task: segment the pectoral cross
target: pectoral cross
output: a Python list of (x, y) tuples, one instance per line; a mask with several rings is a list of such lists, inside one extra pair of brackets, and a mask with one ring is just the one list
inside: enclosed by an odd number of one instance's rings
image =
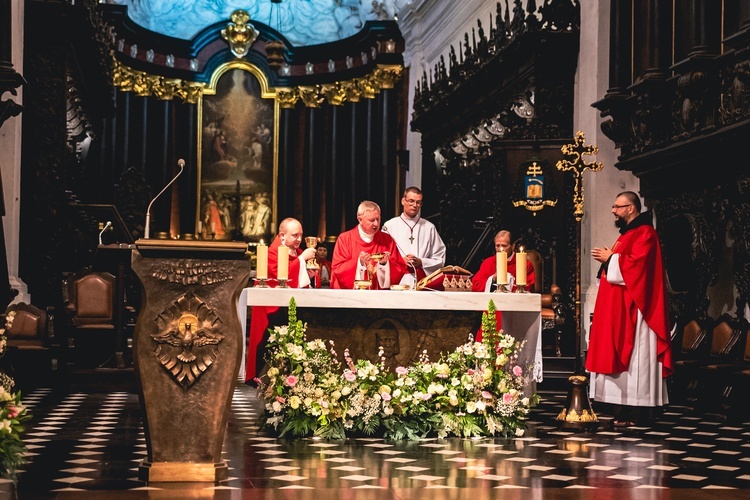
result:
[(410, 234), (409, 240), (411, 244), (412, 242), (413, 244), (414, 239), (413, 234)]
[(584, 146), (585, 140), (583, 131), (578, 131), (575, 135), (573, 144), (568, 144), (561, 147), (563, 155), (571, 157), (573, 161), (565, 160), (561, 160), (556, 163), (556, 169), (563, 171), (573, 170), (575, 182), (573, 200), (575, 208), (574, 216), (579, 223), (583, 216), (584, 197), (583, 192), (583, 174), (585, 170), (598, 171), (603, 168), (602, 162), (595, 162), (585, 163), (582, 158), (583, 155), (596, 155), (598, 152), (598, 147), (594, 146)]

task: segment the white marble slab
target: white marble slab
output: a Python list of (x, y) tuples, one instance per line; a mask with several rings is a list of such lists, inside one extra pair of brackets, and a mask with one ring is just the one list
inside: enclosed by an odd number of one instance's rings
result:
[(541, 296), (537, 294), (457, 292), (404, 291), (386, 290), (377, 291), (369, 290), (262, 288), (246, 288), (247, 306), (288, 306), (290, 300), (293, 296), (298, 307), (333, 308), (358, 308), (365, 307), (381, 309), (400, 309), (486, 311), (490, 300), (494, 301), (496, 309), (502, 311), (541, 312)]

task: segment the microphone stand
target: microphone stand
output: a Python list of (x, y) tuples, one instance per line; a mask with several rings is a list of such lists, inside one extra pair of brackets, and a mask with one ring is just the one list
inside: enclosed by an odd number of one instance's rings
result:
[(150, 230), (151, 208), (153, 204), (166, 190), (171, 184), (175, 182), (178, 177), (183, 173), (185, 162), (183, 159), (178, 160), (179, 171), (165, 187), (152, 199), (147, 208), (146, 216), (145, 220), (144, 239), (150, 239)]

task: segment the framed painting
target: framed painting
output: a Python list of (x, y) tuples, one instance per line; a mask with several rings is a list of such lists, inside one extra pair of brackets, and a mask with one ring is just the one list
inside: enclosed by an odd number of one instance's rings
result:
[(245, 62), (239, 61), (224, 65), (216, 70), (199, 103), (198, 136), (199, 159), (198, 204), (196, 219), (196, 233), (203, 239), (259, 241), (269, 242), (276, 225), (278, 149), (278, 127), (279, 107), (273, 92), (269, 92), (266, 78), (258, 68)]

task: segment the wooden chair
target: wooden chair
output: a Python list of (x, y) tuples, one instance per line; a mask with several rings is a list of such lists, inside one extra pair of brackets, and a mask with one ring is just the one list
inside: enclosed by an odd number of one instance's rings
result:
[(46, 312), (32, 305), (21, 302), (19, 303), (10, 305), (6, 310), (6, 317), (10, 312), (15, 315), (10, 328), (6, 329), (6, 336), (8, 340), (8, 346), (21, 350), (29, 350), (36, 351), (47, 350), (50, 348), (53, 331), (51, 321), (48, 325), (48, 317)]
[(561, 357), (561, 346), (562, 328), (565, 322), (565, 311), (564, 307), (561, 303), (561, 290), (556, 284), (552, 284), (548, 292), (543, 292), (544, 276), (544, 264), (542, 256), (535, 250), (527, 250), (527, 258), (534, 268), (535, 282), (531, 292), (541, 294), (542, 308), (541, 313), (543, 337), (543, 342), (545, 337), (552, 337), (552, 347), (557, 357)]
[[(750, 370), (750, 323), (744, 318), (732, 318), (726, 315), (721, 318), (714, 331), (720, 330), (718, 334), (727, 339), (724, 345), (718, 362), (710, 362), (699, 367), (699, 378), (706, 390), (702, 391), (701, 407), (707, 411), (727, 415), (732, 411), (737, 409), (745, 399), (748, 393), (744, 384), (747, 380), (747, 376), (737, 376), (741, 373)], [(744, 394), (742, 398), (737, 398), (737, 394)]]
[(10, 314), (15, 315), (11, 324), (5, 331), (7, 341), (7, 357), (2, 361), (5, 365), (4, 369), (11, 375), (20, 386), (33, 386), (43, 380), (47, 383), (51, 372), (57, 369), (57, 363), (58, 351), (53, 341), (54, 333), (51, 309), (50, 313), (30, 304), (21, 302), (9, 306), (5, 312), (6, 316)]
[(697, 370), (698, 366), (705, 363), (711, 351), (711, 334), (713, 327), (713, 319), (709, 317), (691, 319), (680, 328), (678, 325), (677, 340), (674, 350), (674, 374), (669, 381), (670, 400), (679, 403), (695, 404), (701, 384)]
[(84, 367), (96, 367), (106, 363), (114, 356), (115, 344), (115, 278), (111, 273), (85, 271), (68, 277), (63, 284), (65, 307), (68, 319), (68, 348), (73, 350), (75, 364)]

